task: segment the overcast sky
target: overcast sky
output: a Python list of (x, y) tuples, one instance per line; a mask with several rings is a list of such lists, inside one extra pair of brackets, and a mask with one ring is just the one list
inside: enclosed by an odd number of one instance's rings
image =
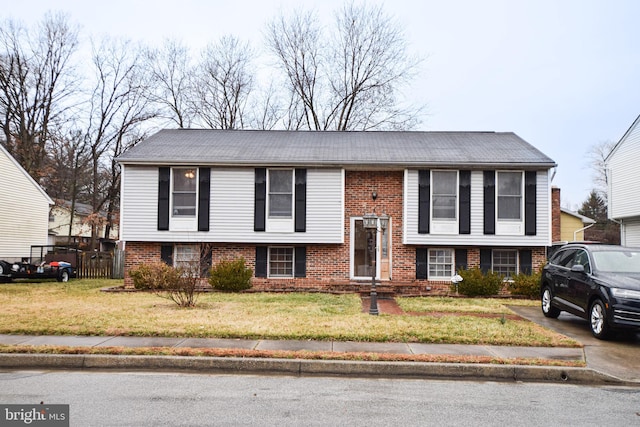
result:
[[(411, 101), (429, 106), (419, 130), (456, 131), (513, 131), (557, 162), (558, 166), (553, 183), (561, 188), (562, 205), (576, 210), (585, 199), (593, 185), (586, 152), (590, 146), (606, 141), (618, 141), (640, 113), (640, 0), (390, 0), (383, 3), (386, 11), (400, 23), (413, 52), (427, 58), (408, 93)], [(85, 0), (1, 0), (0, 17), (18, 19), (29, 25), (40, 20), (48, 10), (68, 12), (71, 22), (80, 24), (84, 38), (106, 34), (125, 37), (151, 44), (160, 44), (167, 36), (181, 39), (196, 50), (226, 34), (232, 34), (262, 49), (262, 32), (267, 22), (280, 12), (302, 6), (316, 9), (325, 25), (330, 25), (333, 12), (343, 4), (343, 0), (179, 0), (113, 0), (100, 2)]]

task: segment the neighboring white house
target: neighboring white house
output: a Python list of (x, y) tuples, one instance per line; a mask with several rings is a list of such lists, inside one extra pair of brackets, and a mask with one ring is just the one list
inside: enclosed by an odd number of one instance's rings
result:
[(605, 160), (608, 184), (608, 214), (609, 218), (620, 223), (621, 237), (621, 244), (627, 246), (640, 246), (640, 115), (615, 146)]
[[(89, 205), (84, 203), (76, 202), (74, 206), (73, 224), (70, 235), (69, 226), (71, 222), (71, 202), (57, 200), (54, 206), (51, 207), (49, 219), (49, 232), (52, 237), (54, 243), (60, 245), (69, 245), (85, 249), (90, 244), (92, 231), (89, 219), (93, 213), (93, 208)], [(114, 224), (110, 229), (109, 236), (105, 236), (106, 230), (106, 212), (100, 212), (94, 220), (98, 225), (97, 235), (99, 240), (99, 251), (108, 251), (113, 249), (118, 238), (118, 234), (119, 224)]]
[(13, 259), (30, 256), (30, 245), (46, 245), (48, 241), (49, 207), (53, 202), (47, 194), (7, 151), (4, 147), (0, 145), (0, 259), (15, 260)]

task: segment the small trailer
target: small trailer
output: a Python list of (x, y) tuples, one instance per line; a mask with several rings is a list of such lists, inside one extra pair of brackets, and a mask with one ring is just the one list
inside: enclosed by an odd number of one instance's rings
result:
[(10, 281), (14, 279), (49, 279), (54, 278), (60, 282), (66, 282), (71, 278), (76, 276), (79, 257), (79, 251), (73, 248), (57, 246), (43, 246), (39, 245), (31, 247), (31, 256), (22, 258), (16, 261), (6, 260), (0, 260), (0, 280), (5, 281)]

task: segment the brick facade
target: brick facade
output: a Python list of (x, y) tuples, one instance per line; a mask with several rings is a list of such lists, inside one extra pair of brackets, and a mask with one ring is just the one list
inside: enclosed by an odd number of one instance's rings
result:
[[(350, 281), (351, 243), (351, 219), (372, 212), (378, 215), (387, 214), (390, 218), (390, 257), (391, 261), (390, 280), (379, 283), (379, 291), (397, 294), (424, 295), (442, 295), (450, 292), (450, 281), (416, 280), (416, 247), (402, 244), (403, 216), (403, 193), (404, 171), (345, 171), (344, 244), (306, 244), (306, 278), (253, 278), (253, 290), (262, 291), (369, 292), (370, 281)], [(161, 260), (161, 242), (126, 242), (125, 274), (125, 287), (132, 287), (133, 283), (127, 273), (138, 264)], [(223, 260), (231, 260), (244, 257), (248, 266), (255, 271), (256, 255), (256, 244), (222, 244), (209, 244), (212, 248), (212, 266)], [(537, 271), (546, 261), (546, 248), (532, 248), (532, 270)], [(467, 248), (467, 263), (469, 268), (480, 267), (480, 250), (476, 248)]]

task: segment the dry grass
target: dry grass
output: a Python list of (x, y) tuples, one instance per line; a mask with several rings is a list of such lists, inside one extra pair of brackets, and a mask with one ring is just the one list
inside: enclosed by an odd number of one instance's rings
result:
[[(357, 295), (247, 293), (243, 294), (209, 293), (201, 295), (195, 308), (185, 309), (149, 293), (101, 293), (101, 288), (120, 285), (121, 281), (99, 280), (75, 280), (64, 284), (55, 282), (21, 284), (23, 283), (0, 284), (0, 333), (11, 334), (171, 336), (282, 339), (294, 339), (483, 344), (529, 346), (579, 346), (575, 341), (530, 322), (462, 315), (450, 316), (369, 315), (361, 312), (361, 301)], [(399, 303), (406, 311), (447, 311), (459, 314), (476, 312), (506, 314), (511, 313), (500, 300), (419, 298), (413, 299), (399, 298)]]
[(507, 299), (507, 300), (491, 298), (474, 298), (440, 297), (418, 297), (414, 298), (397, 298), (396, 300), (404, 312), (425, 313), (433, 312), (454, 313), (512, 314), (514, 313), (503, 304), (507, 303), (510, 305), (533, 306), (538, 306), (540, 302), (526, 299)]

